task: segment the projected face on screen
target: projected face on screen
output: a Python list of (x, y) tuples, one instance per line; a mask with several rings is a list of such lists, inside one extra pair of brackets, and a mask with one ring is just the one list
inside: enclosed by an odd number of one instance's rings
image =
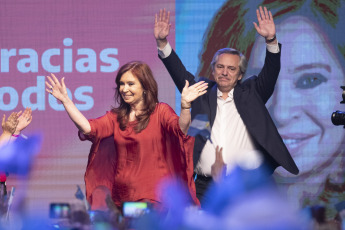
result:
[(345, 161), (344, 150), (345, 131), (341, 127), (332, 125), (331, 115), (334, 110), (344, 110), (344, 106), (340, 104), (342, 91), (340, 86), (345, 84), (345, 40), (341, 37), (345, 27), (345, 5), (341, 3), (336, 5), (328, 0), (321, 4), (317, 1), (291, 1), (277, 0), (265, 4), (266, 1), (238, 1), (228, 0), (215, 12), (204, 35), (203, 45), (199, 54), (200, 62), (197, 72), (197, 76), (210, 76), (211, 69), (209, 65), (213, 55), (217, 50), (226, 47), (232, 47), (241, 51), (248, 59), (249, 63), (245, 78), (251, 75), (257, 75), (263, 66), (266, 46), (263, 38), (257, 34), (252, 23), (257, 21), (255, 9), (262, 4), (272, 12), (276, 26), (278, 42), (282, 44), (281, 55), (281, 70), (273, 94), (266, 105), (287, 147), (300, 170), (300, 174), (296, 176), (279, 167), (274, 175), (278, 185), (282, 187), (295, 207), (301, 207), (306, 205), (323, 204), (327, 206), (327, 214), (330, 219), (334, 217), (334, 205), (345, 198), (344, 193), (345, 175), (343, 170)]
[[(330, 122), (330, 114), (339, 103), (339, 93), (337, 90), (342, 83), (344, 78), (344, 72), (332, 49), (328, 43), (326, 43), (325, 34), (312, 22), (305, 17), (297, 16), (292, 16), (277, 25), (278, 41), (283, 44), (281, 56), (281, 69), (274, 93), (267, 105), (274, 121), (286, 145), (300, 170), (300, 175), (322, 170), (330, 164), (335, 158), (339, 151), (345, 132), (341, 129)], [(264, 63), (265, 47), (261, 38), (257, 40), (254, 45), (250, 59), (249, 58), (248, 72), (259, 72)], [(277, 171), (285, 176), (294, 176), (283, 170)]]

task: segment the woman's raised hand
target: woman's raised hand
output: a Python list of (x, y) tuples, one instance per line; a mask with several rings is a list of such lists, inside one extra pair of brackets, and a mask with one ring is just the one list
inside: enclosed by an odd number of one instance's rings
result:
[(60, 100), (69, 116), (71, 119), (75, 124), (79, 130), (85, 134), (86, 134), (90, 133), (91, 129), (91, 127), (88, 121), (85, 117), (78, 109), (74, 104), (72, 100), (68, 97), (67, 89), (65, 84), (64, 81), (64, 76), (61, 80), (61, 84), (54, 74), (51, 74), (51, 76), (47, 76), (46, 87), (47, 85), (46, 91), (51, 94), (57, 99)]
[(196, 83), (191, 86), (189, 86), (189, 83), (186, 79), (186, 83), (185, 86), (182, 91), (181, 98), (181, 107), (184, 108), (190, 108), (191, 106), (191, 102), (193, 101), (200, 96), (206, 93), (207, 91), (208, 85), (209, 84), (204, 81), (201, 81)]
[(55, 98), (59, 100), (63, 103), (67, 100), (69, 99), (66, 87), (64, 81), (64, 76), (61, 80), (61, 84), (55, 75), (51, 73), (51, 76), (47, 76), (47, 80), (48, 79), (45, 83), (47, 87), (46, 90), (48, 93), (52, 94)]

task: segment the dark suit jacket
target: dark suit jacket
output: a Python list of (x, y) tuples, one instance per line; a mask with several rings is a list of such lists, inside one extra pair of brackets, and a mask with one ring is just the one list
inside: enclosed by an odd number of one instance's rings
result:
[[(244, 123), (256, 144), (258, 149), (264, 154), (265, 162), (269, 165), (272, 173), (278, 165), (283, 167), (289, 172), (297, 175), (299, 171), (296, 165), (277, 130), (265, 106), (265, 104), (272, 94), (280, 71), (280, 52), (276, 54), (266, 51), (266, 56), (264, 65), (258, 76), (253, 76), (241, 82), (238, 82), (234, 89), (234, 101), (237, 109)], [(212, 128), (215, 119), (217, 106), (217, 83), (205, 78), (198, 79), (203, 80), (208, 82), (208, 86), (207, 93), (196, 99), (192, 104), (192, 109), (191, 113), (192, 119), (198, 114), (207, 114)], [(173, 50), (170, 55), (162, 60), (180, 92), (181, 92), (185, 84), (186, 79), (192, 84), (196, 82), (194, 76), (188, 72), (179, 58)], [(200, 157), (201, 152), (207, 140), (198, 134), (195, 138), (193, 161), (195, 167)], [(281, 43), (279, 45), (281, 50)]]

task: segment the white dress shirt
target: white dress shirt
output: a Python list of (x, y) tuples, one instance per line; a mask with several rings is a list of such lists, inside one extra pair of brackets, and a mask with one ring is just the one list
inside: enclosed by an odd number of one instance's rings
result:
[(199, 174), (209, 176), (211, 175), (211, 167), (215, 161), (215, 150), (216, 146), (222, 147), (223, 149), (222, 153), (224, 162), (227, 166), (227, 174), (237, 165), (247, 169), (253, 169), (259, 167), (263, 161), (263, 156), (256, 148), (254, 143), (236, 108), (233, 98), (234, 88), (229, 93), (225, 101), (222, 97), (222, 92), (217, 88), (217, 108), (215, 120), (211, 132), (211, 138), (213, 145), (208, 139), (203, 149), (198, 163), (196, 167), (196, 172)]

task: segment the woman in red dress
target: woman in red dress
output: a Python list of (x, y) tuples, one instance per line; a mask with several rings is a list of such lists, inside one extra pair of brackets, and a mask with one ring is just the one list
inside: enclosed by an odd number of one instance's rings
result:
[(63, 104), (68, 114), (79, 130), (81, 140), (90, 140), (92, 143), (85, 175), (86, 193), (88, 201), (92, 204), (92, 192), (99, 186), (107, 186), (111, 192), (112, 199), (119, 208), (123, 202), (134, 201), (143, 201), (160, 204), (164, 195), (157, 192), (157, 185), (165, 178), (177, 178), (183, 181), (188, 188), (191, 199), (196, 204), (200, 204), (195, 195), (195, 185), (192, 177), (193, 171), (193, 162), (192, 158), (194, 139), (187, 134), (190, 122), (190, 112), (191, 102), (206, 92), (207, 83), (201, 82), (190, 87), (187, 81), (181, 96), (181, 113), (179, 118), (168, 104), (158, 102), (158, 87), (151, 70), (147, 64), (136, 61), (125, 64), (120, 69), (116, 77), (116, 83), (115, 98), (119, 105), (100, 118), (87, 120), (76, 107), (68, 96), (63, 77), (60, 82), (52, 73), (48, 78), (46, 91), (50, 93)]

